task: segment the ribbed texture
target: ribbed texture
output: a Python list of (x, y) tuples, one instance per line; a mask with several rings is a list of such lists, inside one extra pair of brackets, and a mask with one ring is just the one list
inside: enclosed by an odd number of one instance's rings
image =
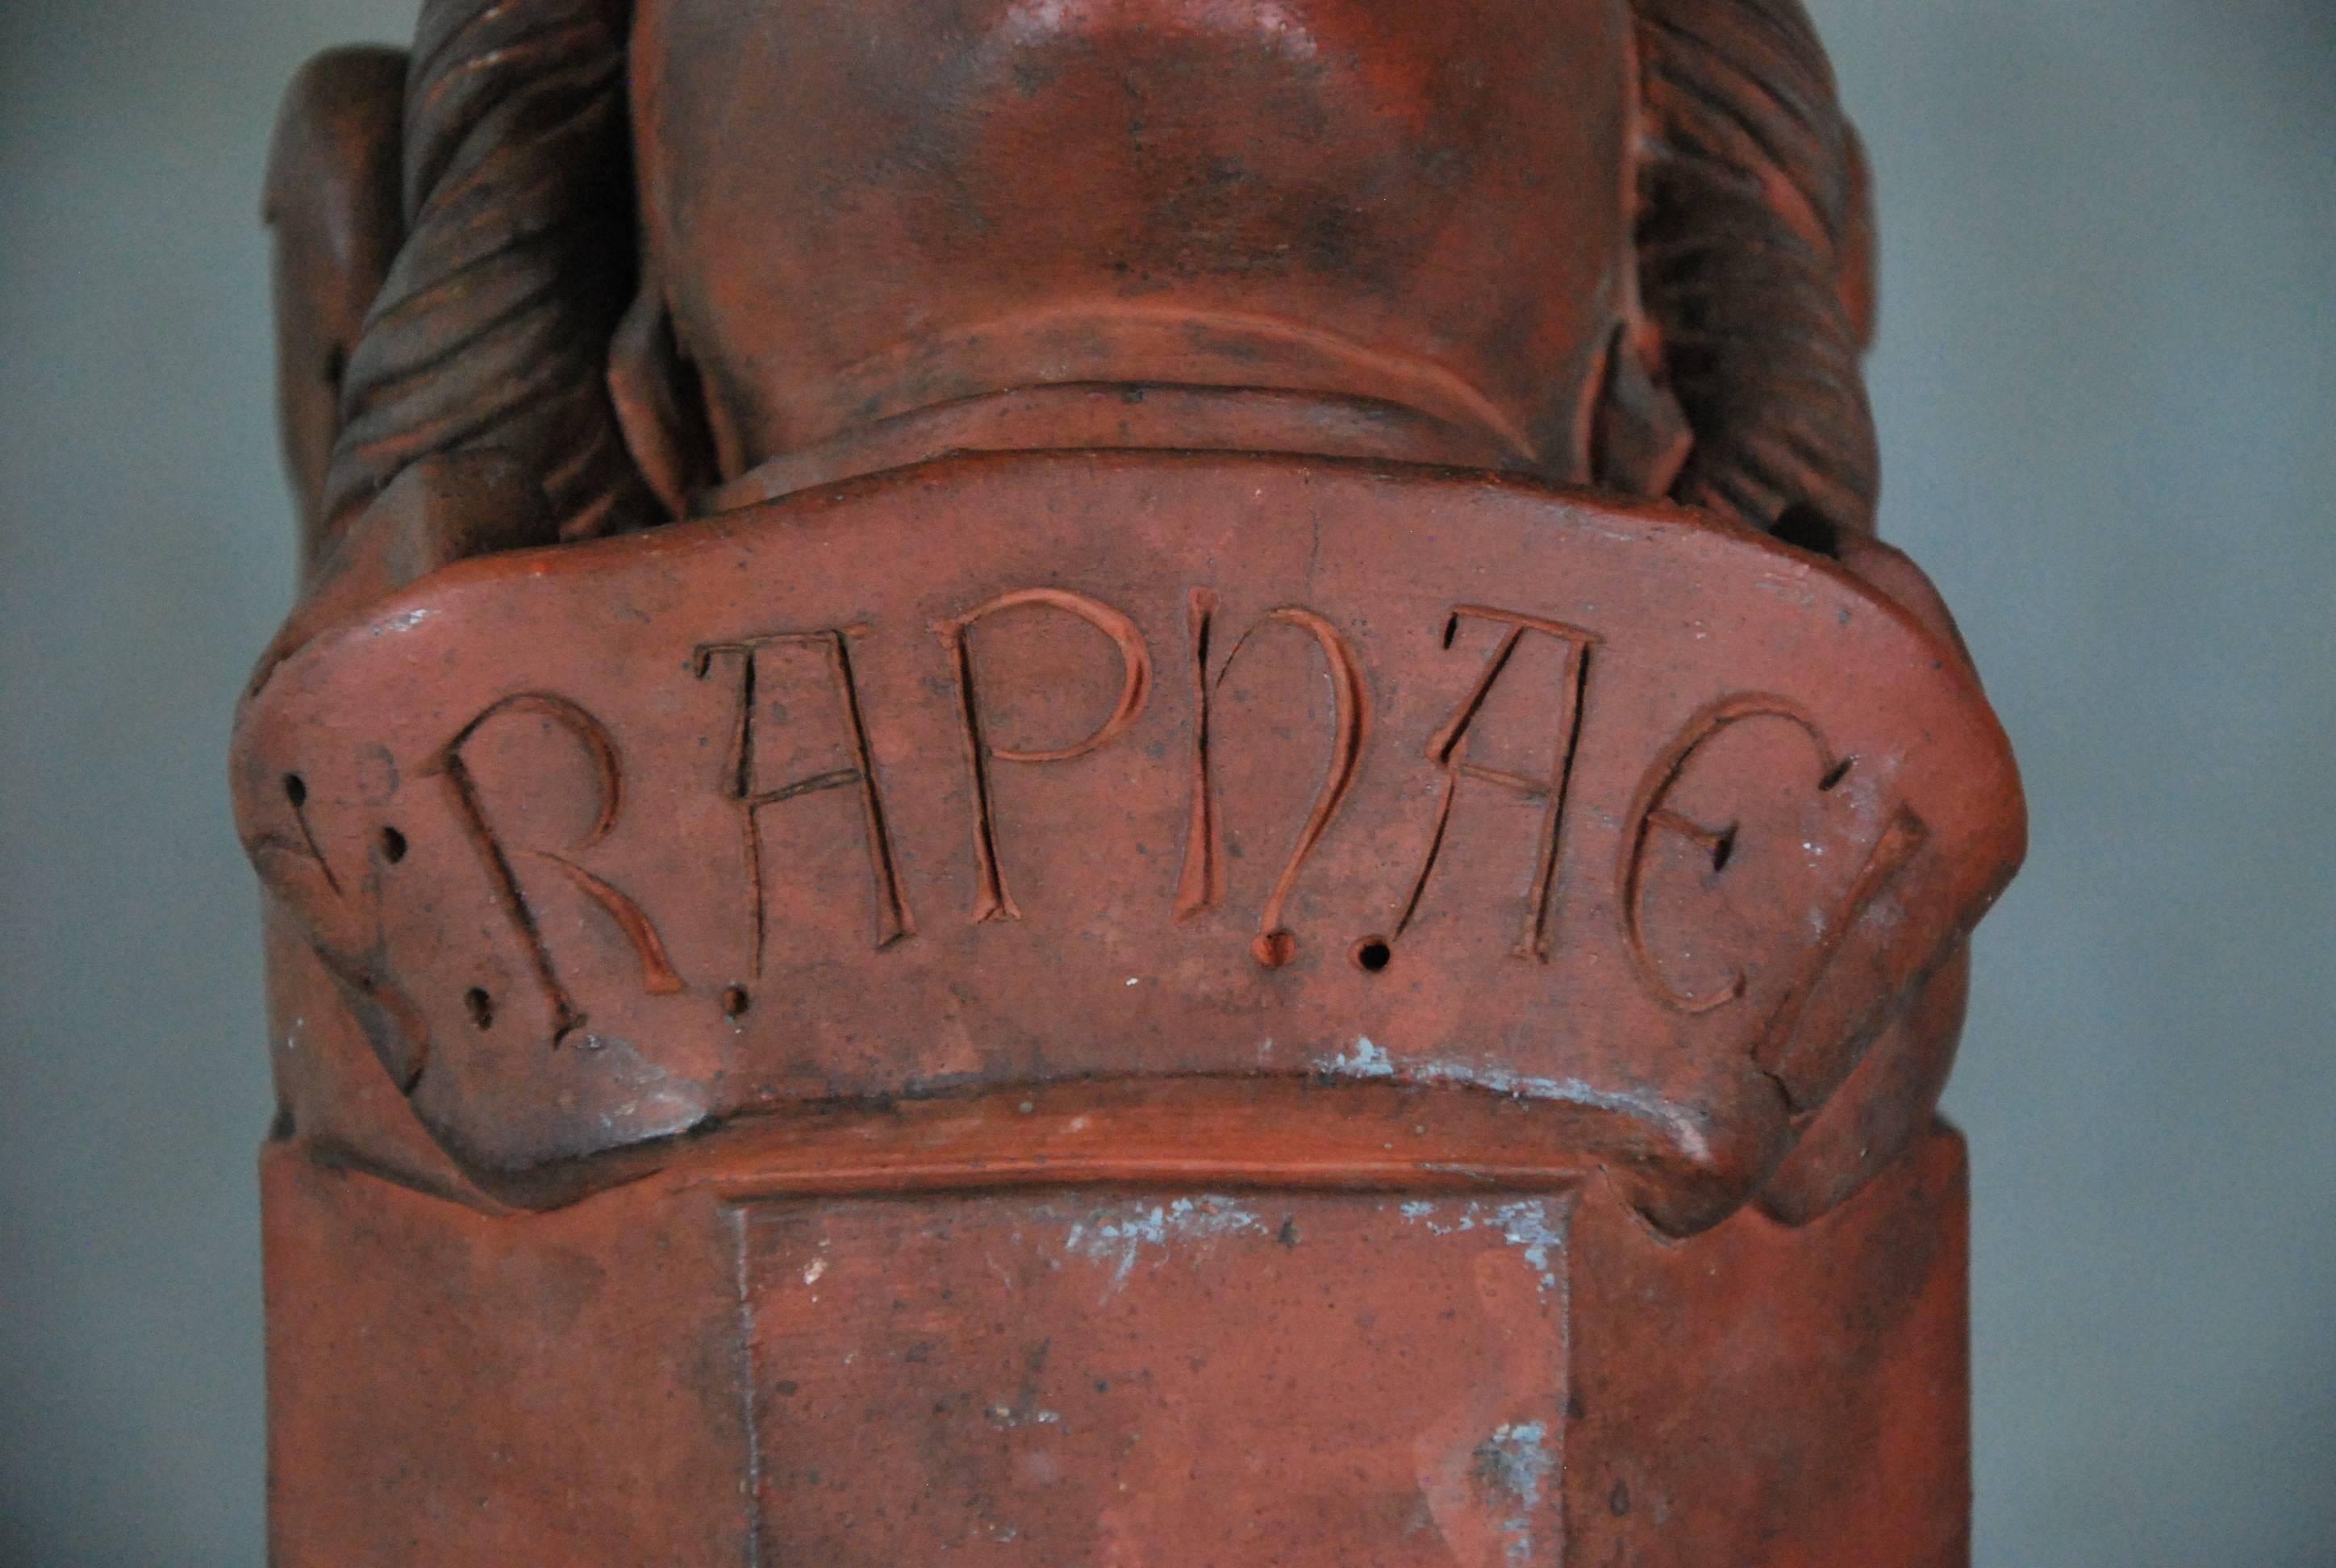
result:
[(1799, 0), (1637, 0), (1646, 141), (1640, 178), (1640, 269), (1643, 307), (1661, 330), (1665, 375), (1695, 433), (1695, 444), (1672, 492), (1677, 499), (1722, 511), (1765, 528), (1795, 508), (1813, 508), (1835, 530), (1871, 533), (1879, 487), (1878, 452), (1860, 364), (1864, 308), (1863, 168), (1822, 47)]
[(406, 99), (404, 184), (409, 235), (370, 314), (345, 380), (342, 430), (327, 476), (326, 514), (336, 519), (365, 504), (412, 463), (439, 453), (504, 451), (540, 481), (563, 538), (589, 537), (643, 516), (653, 505), (618, 430), (605, 383), (608, 346), (634, 284), (636, 232), (625, 94), (627, 27), (624, 0), (426, 0), (421, 15)]

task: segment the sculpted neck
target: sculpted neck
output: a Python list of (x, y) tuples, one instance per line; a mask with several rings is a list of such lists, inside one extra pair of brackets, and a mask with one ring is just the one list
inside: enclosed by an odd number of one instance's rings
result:
[(1618, 0), (1476, 0), (1456, 10), (1404, 0), (1281, 0), (1272, 6), (1172, 0), (862, 0), (850, 6), (707, 0), (640, 0), (628, 77), (645, 258), (677, 346), (701, 379), (723, 479), (752, 496), (972, 446), (1229, 447), (1521, 468), (1560, 483), (1590, 478), (1591, 411), (1631, 300), (1633, 82), (1628, 11)]
[(1536, 467), (1531, 442), (1481, 391), (1450, 372), (1285, 323), (1182, 312), (1104, 307), (1056, 312), (918, 342), (858, 365), (839, 382), (831, 407), (857, 415), (847, 423), (830, 417), (807, 440), (776, 452), (773, 433), (737, 432), (737, 447), (749, 455), (743, 472), (699, 498), (700, 513), (720, 512), (819, 486), (965, 452), (1123, 449), (1260, 452), (1530, 472)]

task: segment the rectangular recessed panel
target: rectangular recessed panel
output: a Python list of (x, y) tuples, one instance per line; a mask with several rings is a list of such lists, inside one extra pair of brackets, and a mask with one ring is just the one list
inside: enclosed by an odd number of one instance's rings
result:
[(1137, 1196), (1089, 1193), (754, 1204), (738, 1211), (749, 1341), (759, 1562), (902, 1566), (944, 1563), (1241, 1568), (1316, 1564), (1505, 1568), (1563, 1563), (1559, 1465), (1567, 1394), (1567, 1197), (1545, 1195), (1430, 1201), (1377, 1195)]

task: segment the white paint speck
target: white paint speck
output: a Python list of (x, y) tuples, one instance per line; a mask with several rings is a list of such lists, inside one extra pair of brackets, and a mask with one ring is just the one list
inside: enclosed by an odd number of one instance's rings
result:
[(1475, 1201), (1460, 1206), (1449, 1218), (1443, 1217), (1442, 1205), (1430, 1202), (1406, 1202), (1398, 1211), (1406, 1221), (1424, 1225), (1433, 1235), (1443, 1236), (1473, 1232), (1481, 1227), (1497, 1231), (1505, 1243), (1520, 1251), (1544, 1290), (1556, 1289), (1558, 1281), (1551, 1251), (1566, 1245), (1566, 1209), (1562, 1206), (1552, 1217), (1550, 1200), (1523, 1198), (1489, 1208)]
[(1132, 1204), (1090, 1215), (1090, 1221), (1074, 1224), (1066, 1237), (1065, 1250), (1091, 1261), (1113, 1266), (1112, 1289), (1123, 1286), (1147, 1248), (1163, 1251), (1183, 1243), (1202, 1247), (1224, 1237), (1244, 1233), (1264, 1233), (1267, 1228), (1258, 1216), (1228, 1198), (1179, 1199), (1169, 1204)]
[(1706, 1130), (1679, 1107), (1651, 1093), (1602, 1090), (1580, 1078), (1537, 1076), (1461, 1062), (1428, 1060), (1406, 1063), (1398, 1069), (1387, 1052), (1367, 1037), (1358, 1037), (1353, 1053), (1316, 1060), (1315, 1070), (1329, 1076), (1359, 1079), (1399, 1078), (1421, 1086), (1456, 1085), (1479, 1088), (1519, 1099), (1572, 1104), (1619, 1114), (1660, 1125), (1690, 1158), (1702, 1159), (1709, 1154)]
[(1318, 1065), (1323, 1071), (1333, 1076), (1364, 1078), (1387, 1078), (1395, 1076), (1395, 1069), (1388, 1054), (1367, 1037), (1358, 1037), (1352, 1056), (1339, 1055)]
[(1476, 1451), (1483, 1477), (1514, 1500), (1516, 1506), (1503, 1522), (1505, 1558), (1512, 1568), (1524, 1568), (1533, 1561), (1533, 1510), (1539, 1504), (1545, 1483), (1556, 1468), (1546, 1424), (1540, 1422), (1504, 1424)]

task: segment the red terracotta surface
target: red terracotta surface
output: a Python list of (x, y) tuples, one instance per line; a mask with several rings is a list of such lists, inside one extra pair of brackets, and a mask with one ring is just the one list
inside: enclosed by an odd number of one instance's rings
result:
[(2025, 850), (2019, 775), (1949, 615), (1916, 566), (1872, 537), (1877, 469), (1855, 358), (1873, 321), (1864, 168), (1794, 1), (885, 0), (857, 5), (669, 0), (427, 0), (414, 53), (328, 55), (295, 87), (272, 170), (286, 443), (311, 569), (305, 598), (254, 675), (233, 741), (236, 820), (265, 889), (278, 1116), (265, 1160), (274, 1559), (279, 1563), (1954, 1564), (1969, 1554), (1962, 1151), (1932, 1115), (1961, 1034), (1971, 935)]
[[(448, 1152), (495, 1185), (795, 1104), (1128, 1076), (1398, 1078), (1546, 1102), (1571, 1140), (1624, 1168), (1648, 1211), (1685, 1230), (1739, 1204), (1782, 1151), (1791, 1115), (1825, 1099), (1905, 989), (1949, 958), (2010, 872), (2020, 842), (2010, 754), (1962, 669), (1905, 615), (1843, 571), (1726, 526), (1426, 472), (1269, 460), (1105, 455), (969, 459), (637, 538), (450, 570), (283, 666), (244, 724), (237, 792), (247, 842), (328, 962), (368, 999), (382, 1059)], [(937, 534), (983, 539), (960, 566)]]
[(988, 1563), (1484, 1564), (1632, 1562), (1946, 1565), (1967, 1558), (1962, 1165), (1959, 1140), (1933, 1135), (1849, 1206), (1801, 1231), (1747, 1211), (1691, 1244), (1660, 1241), (1594, 1181), (1573, 1190), (1434, 1194), (1051, 1185), (1026, 1193), (809, 1198), (652, 1179), (515, 1225), (280, 1146), (267, 1157), (275, 1560), (289, 1568), (433, 1563)]

